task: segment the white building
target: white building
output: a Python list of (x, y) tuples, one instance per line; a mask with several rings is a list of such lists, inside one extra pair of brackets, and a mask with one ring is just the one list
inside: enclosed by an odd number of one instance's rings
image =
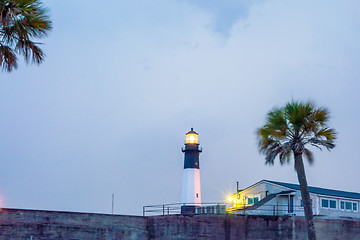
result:
[[(266, 180), (262, 180), (230, 196), (228, 200), (229, 206), (226, 212), (235, 213), (257, 215), (293, 215), (304, 216), (304, 210), (302, 204), (300, 189), (298, 184), (285, 183)], [(313, 213), (316, 216), (322, 216), (338, 218), (360, 218), (359, 206), (360, 198), (360, 193), (348, 192), (308, 186), (311, 198)]]

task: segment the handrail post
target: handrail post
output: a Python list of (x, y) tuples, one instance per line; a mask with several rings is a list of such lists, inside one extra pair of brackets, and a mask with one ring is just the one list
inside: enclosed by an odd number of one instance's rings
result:
[(163, 205), (163, 215), (165, 215), (165, 205)]
[(273, 214), (275, 217), (275, 205), (273, 205)]
[(143, 206), (143, 216), (145, 216), (145, 206)]

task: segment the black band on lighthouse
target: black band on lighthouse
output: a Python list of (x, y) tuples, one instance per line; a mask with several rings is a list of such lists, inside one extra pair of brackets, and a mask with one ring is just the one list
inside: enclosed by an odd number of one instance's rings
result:
[(199, 149), (199, 145), (197, 144), (185, 144), (185, 149), (181, 150), (184, 152), (184, 169), (188, 168), (199, 169), (199, 154), (201, 151), (201, 149)]

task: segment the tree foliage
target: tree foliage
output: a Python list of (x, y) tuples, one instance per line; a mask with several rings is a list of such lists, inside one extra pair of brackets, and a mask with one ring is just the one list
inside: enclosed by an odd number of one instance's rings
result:
[(17, 68), (17, 54), (23, 55), (27, 63), (31, 62), (34, 63), (39, 64), (44, 61), (45, 54), (39, 46), (41, 43), (34, 41), (40, 39), (46, 36), (48, 31), (52, 29), (52, 24), (47, 14), (47, 12), (40, 0), (0, 0), (0, 63), (3, 69), (4, 70), (9, 72), (16, 68)]
[(319, 149), (325, 148), (329, 150), (335, 147), (334, 141), (336, 138), (335, 130), (330, 128), (326, 125), (329, 118), (329, 111), (325, 108), (317, 108), (313, 102), (307, 102), (305, 103), (293, 101), (281, 108), (275, 108), (267, 114), (266, 124), (262, 128), (258, 129), (259, 145), (260, 152), (265, 154), (266, 164), (274, 164), (275, 157), (279, 156), (280, 163), (283, 164), (290, 161), (292, 153), (304, 154), (309, 163), (313, 163), (313, 155), (305, 145), (313, 146)]

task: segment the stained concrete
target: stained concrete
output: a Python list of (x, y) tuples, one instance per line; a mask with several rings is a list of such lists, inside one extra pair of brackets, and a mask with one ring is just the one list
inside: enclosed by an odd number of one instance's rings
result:
[(60, 239), (83, 240), (98, 240), (129, 239), (133, 240), (142, 239), (148, 239), (148, 233), (146, 228), (147, 224), (147, 219), (142, 217), (99, 214), (49, 211), (28, 210), (10, 209), (2, 209), (0, 216), (0, 239), (3, 240), (47, 240)]
[[(257, 216), (223, 215), (196, 215), (192, 216), (164, 216), (150, 217), (148, 223), (149, 235), (149, 239), (222, 239), (220, 240), (237, 239), (307, 239), (306, 221), (303, 217), (289, 217), (284, 216), (280, 217), (272, 216)], [(344, 220), (316, 219), (315, 223), (318, 239), (360, 239), (360, 221)]]
[[(0, 240), (16, 240), (20, 239), (43, 240), (63, 239), (76, 240), (92, 240), (145, 239), (217, 239), (221, 240), (234, 239), (306, 239), (306, 226), (304, 217), (249, 216), (233, 215), (201, 215), (183, 216), (179, 215), (146, 217), (84, 213), (32, 210), (10, 209), (3, 209), (0, 213)], [(315, 223), (318, 239), (360, 239), (360, 221), (354, 220), (315, 219)]]

